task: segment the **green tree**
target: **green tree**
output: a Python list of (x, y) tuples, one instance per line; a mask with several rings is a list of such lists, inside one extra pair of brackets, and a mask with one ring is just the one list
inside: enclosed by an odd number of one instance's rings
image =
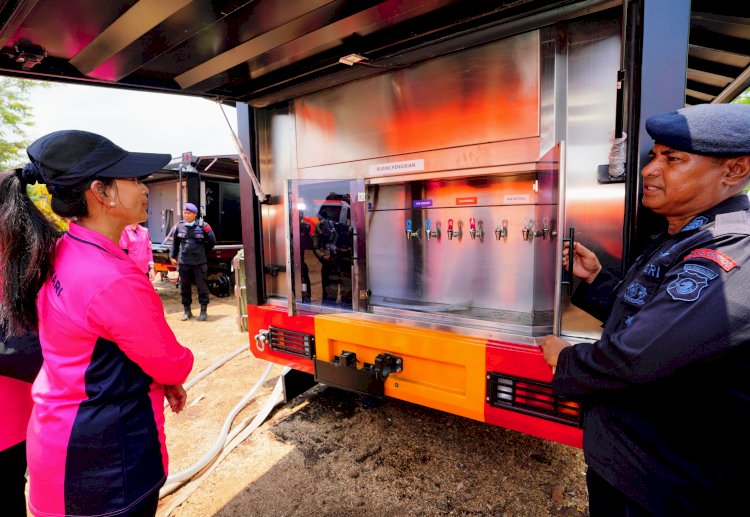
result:
[(748, 88), (742, 93), (733, 100), (732, 99), (732, 103), (743, 104), (750, 104), (750, 88)]
[(43, 83), (33, 81), (4, 77), (0, 77), (0, 171), (23, 163), (25, 159), (23, 151), (28, 144), (26, 138), (25, 129), (34, 124), (31, 116), (31, 108), (28, 104), (28, 96), (32, 88), (37, 87)]

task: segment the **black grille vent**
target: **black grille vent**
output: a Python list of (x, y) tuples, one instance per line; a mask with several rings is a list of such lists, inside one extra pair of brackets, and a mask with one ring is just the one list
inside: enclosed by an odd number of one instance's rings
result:
[(269, 327), (269, 345), (271, 350), (282, 352), (311, 359), (314, 353), (314, 336), (281, 328)]
[(487, 373), (487, 400), (490, 405), (523, 413), (574, 426), (581, 427), (581, 411), (578, 403), (556, 397), (552, 393), (551, 384), (523, 378), (496, 373)]

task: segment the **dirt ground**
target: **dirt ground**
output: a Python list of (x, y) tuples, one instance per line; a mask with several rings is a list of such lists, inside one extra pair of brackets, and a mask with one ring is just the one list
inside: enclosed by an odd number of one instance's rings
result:
[[(395, 400), (379, 401), (319, 385), (285, 405), (279, 405), (262, 426), (234, 449), (171, 516), (342, 516), (587, 516), (584, 460), (580, 450)], [(188, 467), (212, 447), (226, 416), (260, 376), (267, 364), (245, 351), (189, 390), (187, 408), (179, 415), (167, 415), (167, 435), (171, 474)], [(170, 283), (154, 282), (165, 306), (166, 317), (181, 342), (192, 349), (197, 359), (191, 377), (248, 342), (248, 334), (238, 331), (236, 298), (211, 298), (208, 322), (180, 321), (179, 290)], [(253, 402), (236, 417), (235, 425), (255, 413), (271, 391), (282, 368), (276, 366)], [(180, 489), (162, 499), (158, 510), (161, 517), (180, 494)]]

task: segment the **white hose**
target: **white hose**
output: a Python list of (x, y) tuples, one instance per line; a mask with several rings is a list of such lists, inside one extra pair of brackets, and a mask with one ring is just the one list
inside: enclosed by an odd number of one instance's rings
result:
[(275, 363), (269, 363), (266, 369), (254, 386), (250, 389), (240, 402), (234, 407), (226, 419), (219, 436), (214, 443), (213, 447), (192, 465), (187, 468), (168, 477), (165, 483), (179, 483), (189, 479), (211, 462), (221, 451), (226, 442), (230, 427), (232, 422), (238, 413), (251, 401), (254, 396), (256, 391), (260, 388), (273, 367)]
[(228, 354), (218, 361), (204, 370), (198, 375), (194, 378), (189, 381), (185, 384), (183, 386), (186, 391), (200, 380), (230, 360), (238, 355), (242, 352), (248, 349), (248, 345), (244, 344), (234, 351)]
[[(183, 385), (183, 389), (187, 391), (198, 382), (217, 369), (247, 349), (247, 345), (242, 345), (241, 347), (223, 357), (221, 359), (204, 370), (198, 375)], [(168, 402), (165, 400), (164, 407), (168, 407)]]
[[(264, 422), (272, 410), (283, 401), (283, 375), (291, 369), (286, 366), (276, 384), (275, 388), (258, 413), (243, 431), (241, 427), (233, 431), (234, 438), (228, 438), (228, 442), (218, 459), (204, 472), (198, 477), (192, 480), (176, 498), (166, 510), (161, 510), (156, 514), (160, 517), (169, 517), (174, 510), (187, 500), (190, 495), (199, 487), (218, 466), (223, 459), (238, 445), (244, 441), (248, 436)], [(177, 485), (172, 485), (168, 487), (166, 485), (162, 490), (163, 492), (166, 488), (170, 494)], [(160, 492), (160, 497), (167, 495)]]

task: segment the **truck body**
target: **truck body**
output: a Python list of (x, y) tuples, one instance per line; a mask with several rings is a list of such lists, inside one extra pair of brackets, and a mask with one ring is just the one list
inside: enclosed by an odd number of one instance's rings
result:
[[(179, 92), (219, 99), (237, 105), (239, 142), (248, 158), (240, 163), (239, 181), (250, 350), (257, 357), (293, 368), (299, 387), (316, 381), (357, 392), (396, 398), (574, 446), (581, 446), (580, 406), (552, 395), (550, 369), (544, 362), (537, 343), (548, 333), (573, 342), (597, 339), (601, 324), (569, 304), (574, 280), (560, 265), (563, 240), (578, 240), (595, 251), (606, 267), (622, 273), (639, 253), (645, 236), (660, 230), (659, 221), (639, 204), (640, 169), (652, 144), (643, 127), (647, 116), (702, 102), (727, 102), (748, 87), (750, 26), (725, 3), (671, 0), (515, 2), (395, 1), (247, 2), (227, 10), (216, 4), (164, 13), (134, 29), (116, 50), (105, 52), (94, 38), (116, 38), (110, 30), (134, 2), (110, 2), (96, 8), (84, 32), (75, 20), (53, 21), (52, 14), (84, 3), (51, 0), (3, 19), (4, 73), (27, 77), (96, 82), (117, 87)], [(72, 35), (74, 51), (61, 44), (52, 33)], [(39, 61), (27, 69), (18, 63), (24, 52)], [(252, 174), (258, 176), (262, 191), (253, 188)]]
[(238, 160), (236, 155), (211, 155), (192, 158), (189, 163), (175, 162), (169, 164), (165, 169), (145, 180), (149, 190), (148, 226), (153, 251), (155, 271), (164, 277), (177, 269), (169, 260), (176, 225), (182, 218), (182, 203), (193, 202), (199, 209), (199, 219), (211, 225), (217, 240), (216, 245), (208, 254), (208, 283), (211, 294), (221, 297), (230, 296), (234, 283), (232, 260), (242, 247)]

